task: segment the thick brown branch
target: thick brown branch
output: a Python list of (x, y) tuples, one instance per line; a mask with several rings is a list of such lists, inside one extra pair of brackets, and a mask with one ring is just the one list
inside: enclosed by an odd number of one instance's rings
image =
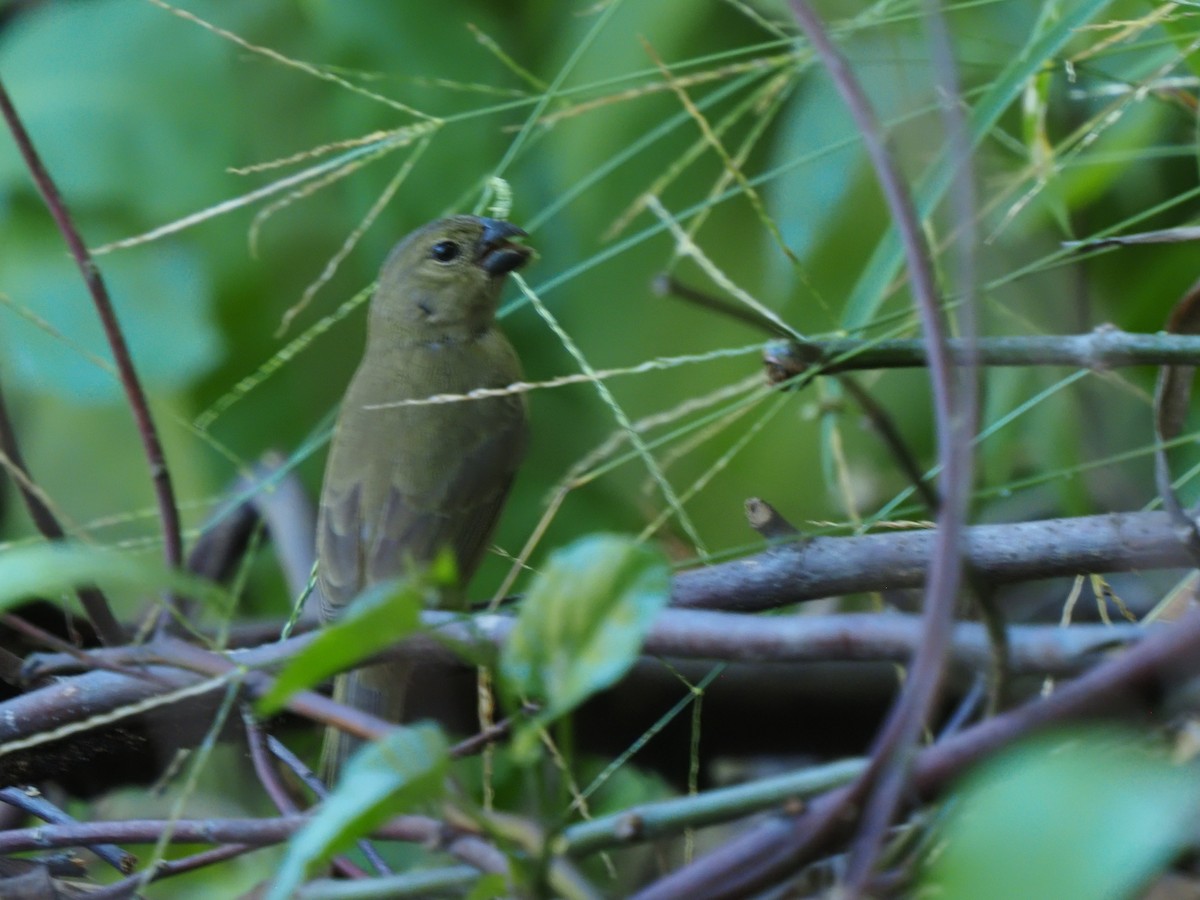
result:
[[(750, 662), (908, 661), (920, 643), (920, 623), (915, 617), (894, 615), (799, 616), (770, 618), (704, 611), (668, 610), (653, 626), (643, 648), (647, 654), (680, 658)], [(0, 704), (0, 744), (30, 737), (202, 681), (205, 674), (220, 674), (236, 665), (207, 651), (165, 653), (153, 646), (97, 651), (92, 654), (109, 663), (146, 664), (144, 679), (100, 670), (65, 679)], [(1019, 673), (1065, 675), (1076, 673), (1094, 661), (1097, 655), (1121, 643), (1140, 640), (1149, 632), (1140, 626), (1074, 626), (1065, 629), (1055, 626), (1017, 626), (1011, 629), (1013, 670)], [(501, 645), (512, 629), (513, 619), (499, 615), (481, 615), (464, 624), (451, 613), (425, 612), (425, 622), (453, 643), (474, 646)], [(291, 710), (318, 721), (334, 723), (368, 739), (381, 735), (387, 724), (309, 691), (294, 695)], [(952, 634), (951, 659), (962, 665), (980, 670), (988, 666), (989, 648), (984, 627), (974, 623), (959, 623)], [(316, 637), (305, 635), (233, 655), (240, 664), (267, 667), (280, 665)], [(449, 653), (444, 642), (425, 635), (374, 659), (403, 654), (407, 658), (445, 658)], [(77, 666), (73, 657), (47, 656), (37, 659), (40, 671), (59, 671), (61, 666)], [(264, 686), (269, 676), (260, 672), (255, 675)], [(161, 664), (169, 656), (179, 669)]]
[[(743, 611), (759, 611), (824, 597), (894, 588), (910, 588), (922, 586), (936, 531), (914, 530), (849, 537), (812, 537), (797, 545), (779, 546), (753, 556), (679, 573), (673, 581), (673, 602), (675, 606)], [(1134, 512), (1009, 524), (971, 526), (965, 533), (965, 558), (967, 566), (986, 582), (997, 584), (1082, 574), (1192, 566), (1192, 560), (1164, 512)]]

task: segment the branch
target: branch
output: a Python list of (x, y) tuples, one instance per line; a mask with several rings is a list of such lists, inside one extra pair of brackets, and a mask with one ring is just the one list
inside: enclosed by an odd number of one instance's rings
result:
[(271, 452), (264, 455), (249, 475), (239, 476), (228, 490), (226, 500), (203, 525), (188, 557), (188, 570), (212, 580), (223, 581), (235, 571), (255, 529), (261, 525), (266, 528), (282, 569), (291, 596), (298, 597), (304, 590), (313, 566), (315, 542), (315, 513), (310, 499), (296, 474), (279, 454)]
[[(921, 585), (933, 535), (929, 530), (847, 537), (815, 537), (793, 545), (781, 545), (754, 556), (677, 574), (673, 581), (674, 603), (679, 607), (760, 611), (836, 594)], [(180, 666), (210, 675), (227, 673), (238, 666), (267, 667), (281, 663), (314, 638), (308, 635), (223, 656), (178, 642), (139, 648), (117, 648), (88, 652), (89, 665), (137, 665), (137, 676), (93, 670), (0, 703), (0, 758), (41, 738), (61, 742), (68, 725), (75, 734), (143, 710), (127, 708), (175, 690), (192, 689), (204, 679)], [(968, 564), (979, 577), (994, 584), (1083, 573), (1140, 570), (1192, 564), (1166, 513), (1152, 511), (969, 528), (965, 545)], [(856, 627), (869, 628), (869, 618), (819, 624), (817, 619), (718, 620), (708, 645), (703, 630), (691, 625), (671, 637), (666, 630), (685, 620), (663, 617), (646, 647), (648, 652), (709, 658), (771, 652), (772, 633), (783, 627), (809, 630), (809, 639), (795, 633), (794, 657), (815, 659), (819, 642), (825, 642), (829, 660), (851, 648), (862, 656), (903, 661), (911, 649), (908, 639), (874, 633), (889, 644), (867, 645), (868, 631), (856, 642)], [(382, 733), (387, 723), (351, 710), (311, 691), (295, 695), (290, 708), (312, 719), (336, 724), (369, 739)], [(425, 622), (471, 644), (482, 638), (498, 641), (510, 621), (501, 616), (479, 616), (457, 625), (445, 624), (455, 616), (426, 612)], [(1062, 653), (1095, 653), (1105, 633), (1088, 634), (1073, 629), (1039, 631), (1045, 640), (1080, 640)], [(31, 676), (79, 671), (80, 661), (68, 655), (32, 656), (26, 672)], [(968, 666), (983, 658), (973, 625), (955, 629), (951, 654)], [(23, 753), (20, 764), (3, 767), (18, 784), (29, 781), (29, 766), (55, 764), (44, 752)], [(1014, 666), (1059, 665), (1044, 655), (1039, 662), (1028, 661), (1029, 632), (1014, 631)], [(403, 653), (445, 659), (448, 651), (426, 636), (407, 643)], [(270, 678), (264, 671), (248, 674), (249, 688), (261, 690)], [(752, 628), (769, 629), (758, 645), (745, 644)], [(720, 637), (740, 628), (738, 642)]]
[[(256, 847), (282, 843), (308, 824), (311, 818), (307, 815), (288, 815), (271, 818), (97, 821), (46, 825), (0, 832), (0, 855), (56, 847), (66, 847), (104, 843), (155, 844), (166, 831), (171, 843), (240, 844)], [(398, 816), (372, 833), (375, 839), (431, 844), (438, 848), (447, 847), (461, 836), (448, 833), (445, 823), (426, 816)]]
[[(1058, 366), (1103, 371), (1119, 367), (1146, 365), (1200, 365), (1200, 337), (1193, 335), (1128, 333), (1106, 323), (1087, 334), (981, 337), (974, 343), (979, 365), (993, 367)], [(824, 374), (848, 371), (924, 367), (928, 365), (928, 350), (920, 339), (891, 339), (881, 340), (838, 338), (800, 343), (780, 340), (770, 341), (763, 352), (772, 382), (784, 381), (815, 368)], [(965, 365), (970, 359), (970, 347), (964, 339), (951, 338), (947, 340), (951, 362)]]
[(581, 856), (607, 849), (669, 837), (687, 830), (729, 821), (806, 798), (834, 788), (860, 775), (866, 767), (866, 760), (844, 760), (733, 786), (706, 791), (697, 794), (627, 807), (619, 812), (571, 825), (562, 832), (563, 852), (573, 856)]
[(255, 846), (244, 844), (229, 844), (180, 858), (168, 860), (159, 860), (152, 871), (135, 873), (121, 880), (102, 887), (89, 890), (86, 895), (86, 900), (127, 900), (148, 883), (176, 875), (182, 874), (231, 859), (260, 848)]
[[(1200, 658), (1200, 611), (1194, 611), (1107, 663), (1058, 688), (1055, 693), (989, 719), (918, 753), (912, 770), (913, 802), (931, 799), (969, 767), (1016, 740), (1053, 725), (1130, 708), (1144, 709), (1150, 697), (1160, 694), (1160, 679), (1175, 683), (1195, 672)], [(774, 819), (749, 830), (727, 844), (668, 875), (638, 893), (635, 900), (661, 900), (683, 896), (701, 898), (748, 896), (818, 856), (833, 840), (847, 836), (854, 822), (844, 819), (822, 834), (822, 842), (811, 841), (813, 823), (844, 807), (850, 788), (841, 788), (819, 798), (804, 813)]]
[[(920, 643), (921, 625), (915, 616), (859, 614), (814, 617), (762, 617), (694, 610), (667, 610), (652, 627), (642, 650), (649, 655), (688, 659), (769, 662), (881, 661), (902, 663), (910, 659)], [(94, 651), (92, 655), (109, 664), (144, 665), (145, 678), (98, 670), (67, 678), (0, 704), (0, 759), (13, 742), (29, 740), (90, 719), (110, 721), (115, 712), (155, 697), (204, 683), (204, 675), (221, 674), (240, 665), (269, 668), (283, 663), (317, 637), (310, 634), (231, 654), (235, 662), (197, 648), (195, 653), (165, 652), (155, 645)], [(1011, 628), (1013, 670), (1025, 674), (1073, 675), (1094, 662), (1097, 655), (1120, 644), (1144, 640), (1151, 630), (1136, 625), (1074, 625), (1069, 627), (1030, 625)], [(454, 612), (425, 611), (422, 620), (437, 636), (421, 635), (366, 662), (394, 659), (445, 659), (452, 656), (445, 643), (487, 649), (502, 646), (514, 624), (510, 616), (483, 614), (464, 621)], [(380, 736), (390, 725), (309, 691), (293, 695), (290, 709), (313, 720), (337, 725), (367, 739)], [(977, 623), (959, 623), (953, 631), (950, 656), (957, 663), (980, 671), (988, 666), (989, 646), (985, 628)], [(78, 666), (72, 657), (45, 655), (32, 660), (43, 673)], [(490, 731), (455, 748), (455, 756), (472, 752), (480, 739), (493, 739), (498, 732)], [(270, 677), (257, 671), (260, 680), (251, 690), (263, 690)]]
[(120, 380), (134, 417), (150, 471), (163, 532), (165, 556), (169, 567), (178, 568), (183, 559), (179, 517), (169, 472), (147, 400), (103, 279), (79, 234), (53, 180), (44, 166), (3, 84), (0, 79), (0, 111), (37, 188), (60, 231), (91, 295), (114, 358)]
[[(11, 475), (29, 515), (38, 531), (49, 540), (60, 540), (66, 536), (64, 530), (33, 481), (23, 455), (2, 393), (0, 393), (0, 452), (5, 456), (5, 465), (11, 468)], [(76, 592), (82, 606), (102, 643), (111, 646), (123, 644), (126, 639), (124, 630), (112, 612), (105, 595), (96, 587), (80, 587)]]
[[(49, 802), (35, 789), (25, 789), (13, 787), (0, 788), (0, 801), (20, 809), (26, 813), (53, 824), (68, 824), (77, 822), (74, 818)], [(129, 874), (137, 861), (133, 855), (110, 843), (93, 844), (87, 848), (122, 874)]]
[[(914, 530), (847, 537), (810, 537), (802, 543), (774, 547), (762, 553), (677, 574), (673, 581), (673, 604), (677, 607), (761, 611), (819, 598), (894, 588), (914, 588), (923, 585), (936, 531)], [(965, 530), (964, 551), (967, 566), (987, 582), (999, 584), (1082, 574), (1193, 566), (1193, 560), (1175, 532), (1169, 515), (1161, 512), (1133, 512), (1017, 523), (972, 526)]]
[[(903, 246), (914, 301), (926, 345), (935, 419), (940, 482), (937, 535), (933, 540), (923, 603), (923, 640), (906, 676), (899, 700), (894, 704), (876, 740), (869, 768), (847, 795), (848, 801), (866, 795), (859, 838), (851, 849), (846, 882), (847, 896), (860, 897), (874, 868), (885, 833), (895, 815), (908, 779), (910, 753), (928, 722), (941, 689), (953, 625), (955, 603), (963, 575), (963, 540), (973, 472), (972, 448), (978, 414), (974, 311), (968, 308), (960, 323), (967, 343), (967, 364), (955, 377), (930, 256), (912, 199), (871, 105), (858, 79), (830, 38), (820, 17), (805, 0), (791, 0), (791, 11), (833, 80), (856, 124)], [(814, 839), (822, 826), (813, 826)], [(836, 813), (826, 821), (833, 826)]]

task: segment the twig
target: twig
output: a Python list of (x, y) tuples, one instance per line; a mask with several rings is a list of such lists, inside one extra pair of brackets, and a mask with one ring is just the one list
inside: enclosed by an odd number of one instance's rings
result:
[[(0, 450), (18, 474), (13, 480), (32, 521), (39, 532), (49, 540), (62, 540), (65, 536), (64, 530), (52, 511), (35, 489), (33, 480), (23, 456), (2, 392), (0, 392)], [(97, 587), (82, 587), (77, 590), (77, 595), (83, 608), (102, 643), (111, 646), (117, 646), (125, 642), (126, 637), (123, 629), (113, 614), (105, 596)], [(4, 89), (0, 83), (0, 93)]]
[(280, 780), (276, 771), (269, 758), (267, 738), (261, 727), (249, 709), (243, 708), (241, 714), (252, 764), (259, 781), (280, 814), (290, 815), (300, 812), (299, 807)]
[[(373, 715), (337, 702), (312, 691), (298, 691), (288, 699), (287, 708), (314, 721), (336, 727), (354, 736), (368, 740), (378, 739), (393, 728), (393, 724)], [(162, 637), (146, 647), (154, 660), (213, 676), (229, 674), (238, 669), (238, 665), (221, 655), (170, 637)], [(267, 692), (273, 684), (273, 679), (263, 671), (248, 671), (244, 673), (244, 686), (255, 697)], [(306, 635), (302, 640), (311, 640), (316, 635)]]
[(180, 522), (169, 471), (148, 404), (104, 281), (79, 234), (51, 177), (45, 168), (0, 79), (0, 110), (27, 168), (63, 237), (91, 295), (112, 353), (119, 377), (136, 424), (150, 472), (163, 533), (165, 558), (169, 567), (178, 568), (183, 560)]
[(519, 717), (536, 712), (536, 708), (531, 704), (527, 704), (518, 715), (510, 716), (485, 728), (476, 734), (461, 741), (450, 748), (449, 753), (450, 757), (456, 759), (467, 757), (481, 752), (484, 748), (505, 738), (511, 731), (514, 724)]
[[(705, 610), (669, 609), (661, 614), (649, 630), (642, 648), (647, 655), (744, 662), (904, 661), (920, 640), (920, 618), (912, 615), (860, 613), (770, 618)], [(1065, 629), (1058, 625), (1012, 625), (1013, 669), (1022, 674), (1071, 674), (1087, 666), (1091, 655), (1142, 638), (1154, 627), (1131, 624), (1098, 625), (1078, 624)], [(447, 662), (457, 658), (446, 644), (480, 651), (501, 648), (516, 624), (510, 616), (483, 613), (463, 622), (460, 613), (429, 610), (422, 613), (423, 623), (439, 637), (418, 636), (353, 665), (372, 664), (400, 658)], [(171, 679), (159, 679), (159, 690), (164, 692), (228, 670), (204, 657), (168, 659), (151, 644), (143, 648), (117, 648), (92, 653), (113, 664), (154, 663), (152, 672), (171, 671), (166, 665), (177, 666)], [(982, 624), (962, 621), (954, 626), (952, 658), (970, 669), (986, 669), (989, 643)], [(316, 635), (305, 635), (239, 653), (236, 658), (242, 665), (266, 668), (278, 667), (312, 642)], [(481, 742), (497, 739), (512, 723), (506, 720), (456, 745), (455, 756), (473, 753)], [(374, 717), (366, 717), (355, 725), (368, 740), (380, 736)], [(341, 716), (341, 705), (332, 701), (315, 712), (321, 722)], [(0, 704), (0, 711), (13, 712), (15, 707), (32, 704), (31, 694)], [(76, 676), (78, 705), (86, 705), (85, 676)], [(21, 735), (0, 722), (0, 740), (13, 740)], [(59, 692), (59, 683), (40, 690), (49, 696)]]
[[(744, 662), (905, 661), (919, 645), (921, 630), (917, 617), (889, 615), (798, 616), (770, 618), (699, 611), (669, 610), (651, 628), (643, 649), (647, 654), (688, 659), (725, 659)], [(101, 671), (72, 677), (0, 704), (0, 747), (55, 731), (73, 723), (110, 722), (115, 712), (164, 693), (206, 683), (200, 675), (158, 664), (149, 670), (155, 683)], [(1095, 662), (1098, 655), (1124, 642), (1144, 640), (1148, 630), (1140, 626), (1076, 626), (1066, 629), (1055, 626), (1019, 626), (1012, 629), (1013, 669), (1021, 673), (1069, 675)], [(448, 641), (484, 648), (502, 644), (512, 629), (512, 618), (486, 614), (462, 623), (454, 613), (427, 611), (424, 619)], [(295, 702), (292, 708), (309, 718), (356, 728), (360, 737), (376, 737), (391, 726), (323, 698), (324, 706)], [(975, 670), (985, 669), (990, 661), (989, 644), (982, 625), (963, 622), (955, 627), (951, 655), (956, 663)], [(314, 639), (309, 635), (238, 654), (242, 662), (266, 666), (282, 662)], [(415, 653), (411, 641), (371, 660), (449, 653), (440, 642), (426, 636)], [(98, 651), (112, 662), (130, 663), (151, 658), (144, 647)], [(174, 665), (194, 666), (207, 674), (218, 669), (202, 654), (199, 667), (193, 659), (177, 658)], [(465, 742), (455, 753), (468, 753), (479, 740), (495, 738), (491, 731)], [(295, 768), (274, 743), (268, 740), (274, 752)], [(319, 796), (323, 788), (311, 786)], [(207, 702), (198, 697), (188, 702)]]
[(284, 744), (272, 735), (266, 735), (267, 746), (271, 753), (288, 767), (314, 794), (318, 799), (325, 799), (329, 792), (323, 781), (297, 756)]
[[(16, 787), (0, 788), (0, 801), (18, 808), (31, 815), (53, 824), (74, 824), (76, 819), (52, 804), (34, 789), (24, 789)], [(111, 843), (88, 844), (88, 849), (101, 859), (123, 874), (127, 874), (132, 871), (136, 863), (136, 857)]]
[(480, 871), (472, 866), (449, 866), (443, 868), (412, 871), (399, 875), (350, 883), (343, 880), (317, 879), (302, 886), (295, 894), (296, 900), (385, 900), (397, 897), (422, 897), (443, 896), (448, 891), (455, 891), (454, 896), (470, 896), (469, 888), (479, 881)]
[(574, 856), (581, 856), (612, 848), (661, 839), (686, 830), (738, 819), (762, 810), (801, 802), (806, 798), (834, 788), (860, 775), (866, 766), (866, 760), (844, 760), (733, 786), (714, 789), (697, 794), (635, 805), (618, 812), (568, 826), (562, 833), (562, 852)]
[(891, 416), (857, 380), (847, 375), (838, 377), (838, 382), (857, 404), (900, 468), (933, 515), (941, 507), (941, 500), (935, 486), (927, 480), (913, 453), (909, 450)]
[[(24, 618), (12, 613), (2, 613), (0, 617), (0, 624), (22, 635), (33, 643), (69, 656), (85, 669), (104, 669), (122, 674), (141, 677), (142, 673), (101, 658), (93, 657), (89, 651), (80, 649), (71, 643), (35, 625)], [(21, 679), (26, 682), (38, 677), (39, 673), (27, 661), (19, 660)]]
[[(870, 420), (887, 447), (931, 510), (936, 510), (940, 502), (933, 486), (927, 482), (888, 414), (863, 387), (847, 376), (838, 380)], [(826, 349), (832, 342), (817, 341), (804, 345), (792, 340), (782, 340), (769, 343), (763, 352), (770, 382), (781, 383), (820, 365), (822, 371), (831, 373), (836, 370), (821, 364), (834, 356)], [(653, 280), (654, 289), (659, 295), (677, 297), (702, 308), (708, 309), (778, 337), (785, 332), (778, 325), (748, 309), (684, 284), (668, 274), (662, 273)], [(924, 366), (925, 346), (922, 341), (913, 341), (914, 354), (919, 354)], [(857, 345), (873, 346), (869, 342), (861, 341)]]
[(769, 540), (791, 539), (795, 540), (801, 537), (800, 532), (769, 503), (757, 497), (751, 497), (746, 500), (744, 506), (748, 524), (763, 537)]
[[(255, 771), (279, 812), (283, 814), (298, 813), (299, 808), (280, 780), (270, 757), (272, 753), (282, 759), (277, 749), (286, 752), (290, 766), (295, 771), (302, 769), (306, 775), (305, 782), (321, 800), (329, 795), (324, 785), (278, 740), (266, 734), (248, 709), (243, 709), (242, 716), (246, 731), (252, 761)], [(368, 840), (358, 840), (358, 846), (379, 875), (391, 874), (391, 870)]]
[(758, 315), (751, 310), (700, 290), (681, 282), (668, 273), (662, 273), (653, 278), (652, 287), (658, 296), (678, 298), (701, 308), (716, 312), (723, 316), (750, 326), (776, 337), (786, 334), (786, 331), (765, 317)]
[(260, 848), (251, 844), (228, 844), (177, 859), (169, 860), (160, 860), (150, 875), (140, 872), (106, 886), (89, 891), (86, 896), (87, 900), (124, 900), (145, 884), (188, 872), (231, 859)]

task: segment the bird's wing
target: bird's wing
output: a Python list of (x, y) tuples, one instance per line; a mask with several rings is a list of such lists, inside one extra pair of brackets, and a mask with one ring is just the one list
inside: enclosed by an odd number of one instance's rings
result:
[(395, 473), (374, 515), (364, 513), (362, 481), (331, 487), (325, 493), (318, 540), (320, 560), (319, 575), (324, 616), (331, 619), (368, 584), (401, 574), (409, 563), (430, 561), (447, 545), (455, 554), (461, 586), (466, 584), (477, 567), (509, 491), (527, 439), (527, 428), (522, 410), (515, 410), (513, 415), (497, 419), (473, 445), (445, 451), (454, 457), (448, 467), (444, 459), (438, 466), (443, 477), (436, 491), (415, 489), (404, 481), (402, 470)]

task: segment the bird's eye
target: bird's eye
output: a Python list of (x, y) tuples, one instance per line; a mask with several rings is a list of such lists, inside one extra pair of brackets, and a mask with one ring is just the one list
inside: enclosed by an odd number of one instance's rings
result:
[(439, 262), (445, 263), (453, 260), (459, 256), (460, 252), (460, 247), (455, 241), (444, 240), (434, 244), (431, 250), (431, 254), (432, 258)]

